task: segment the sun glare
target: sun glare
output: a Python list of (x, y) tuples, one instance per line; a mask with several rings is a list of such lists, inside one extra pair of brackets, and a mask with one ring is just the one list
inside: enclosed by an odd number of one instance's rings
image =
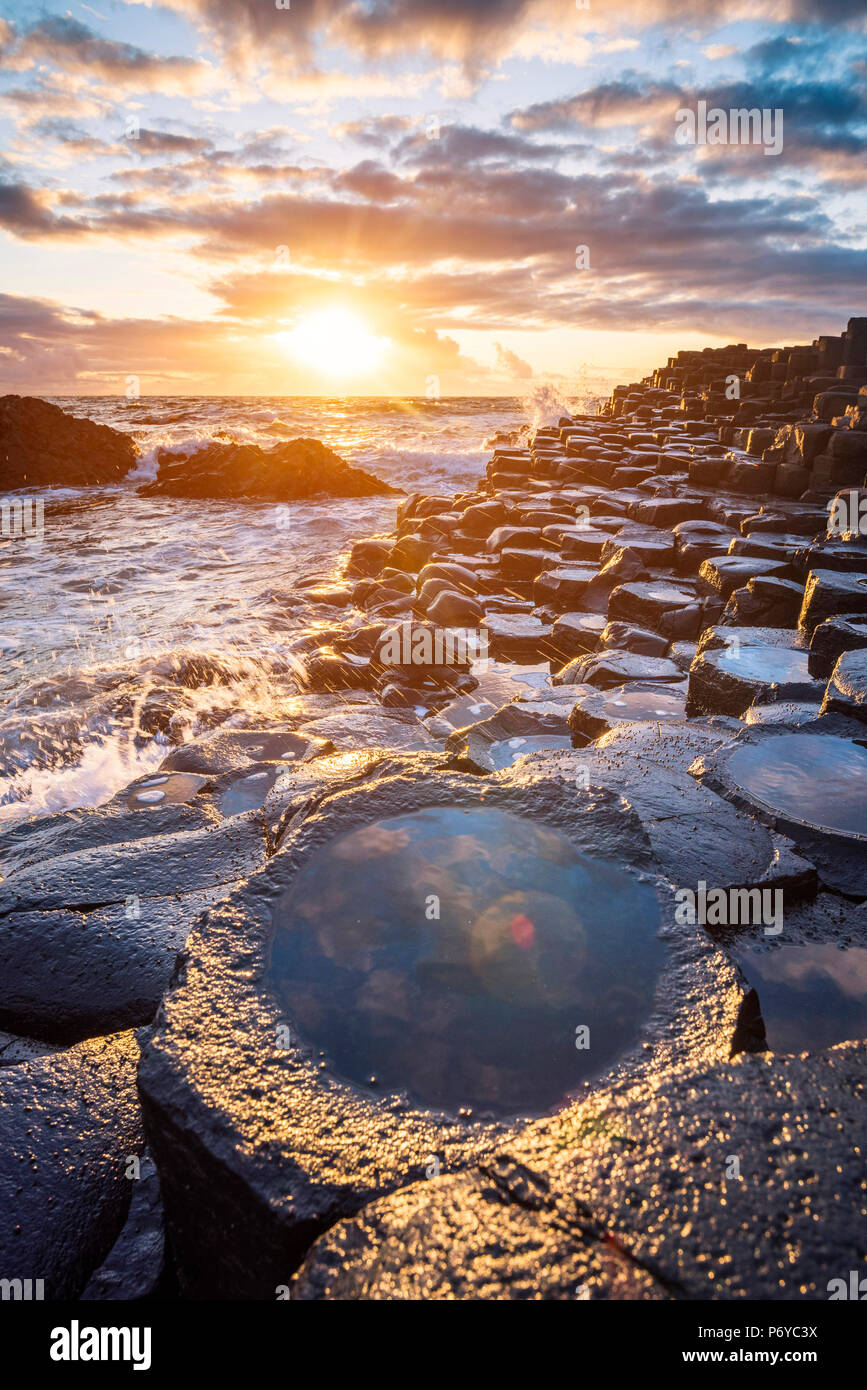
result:
[(294, 329), (275, 335), (288, 352), (299, 361), (320, 372), (335, 376), (347, 376), (361, 374), (377, 366), (385, 350), (388, 340), (374, 335), (356, 315), (348, 310), (336, 307), (317, 311), (302, 319)]

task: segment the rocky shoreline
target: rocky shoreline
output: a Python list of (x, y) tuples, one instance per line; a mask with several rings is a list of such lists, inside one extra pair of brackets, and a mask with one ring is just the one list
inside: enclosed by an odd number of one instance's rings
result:
[[(598, 415), (580, 414), (497, 445), (475, 492), (402, 500), (394, 534), (357, 540), (342, 575), (312, 575), (299, 591), (309, 623), (292, 644), (302, 682), (294, 717), (278, 728), (221, 731), (169, 750), (161, 768), (95, 811), (61, 812), (0, 832), (0, 1080), (2, 1267), (10, 1276), (46, 1280), (46, 1298), (389, 1299), (827, 1299), (830, 1282), (863, 1263), (865, 990), (844, 1018), (834, 996), (798, 993), (808, 959), (856, 978), (867, 949), (867, 408), (867, 318), (808, 346), (680, 353), (643, 382), (617, 388)], [(560, 1102), (533, 1105), (524, 1097), (548, 1092), (570, 1060), (576, 1068)], [(188, 461), (162, 490), (196, 486)], [(748, 899), (763, 915), (732, 916)]]
[[(143, 496), (287, 502), (318, 497), (362, 497), (398, 491), (364, 470), (350, 466), (319, 440), (306, 438), (288, 440), (268, 448), (227, 438), (211, 440), (201, 447), (176, 450), (163, 446), (155, 451), (155, 476), (138, 484), (137, 492)], [(129, 434), (67, 413), (52, 403), (37, 398), (6, 395), (0, 398), (0, 488), (9, 490), (109, 485), (130, 481), (142, 461), (141, 450)]]

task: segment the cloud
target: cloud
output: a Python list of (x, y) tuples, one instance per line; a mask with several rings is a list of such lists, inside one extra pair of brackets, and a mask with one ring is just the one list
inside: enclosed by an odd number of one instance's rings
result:
[(561, 131), (573, 129), (577, 126), (600, 127), (637, 123), (644, 124), (660, 112), (673, 113), (683, 100), (683, 89), (674, 83), (644, 82), (634, 74), (626, 74), (622, 79), (597, 85), (572, 96), (546, 101), (513, 111), (509, 118), (515, 128), (524, 131)]
[(4, 66), (10, 70), (26, 71), (35, 63), (47, 63), (64, 72), (86, 72), (90, 78), (109, 82), (116, 87), (186, 94), (207, 84), (212, 74), (209, 65), (186, 57), (158, 57), (130, 44), (100, 38), (88, 27), (71, 17), (51, 16), (20, 32), (7, 25), (2, 37)]
[[(224, 190), (207, 196), (188, 186), (160, 185), (166, 169), (151, 170), (120, 192), (43, 191), (10, 181), (0, 199), (0, 223), (20, 237), (90, 241), (166, 237), (190, 241), (198, 268), (226, 285), (272, 263), (276, 246), (290, 247), (292, 272), (282, 284), (265, 281), (273, 318), (290, 313), (304, 276), (329, 289), (361, 285), (414, 316), (423, 327), (475, 327), (501, 333), (512, 327), (646, 325), (694, 322), (715, 301), (715, 320), (731, 320), (749, 302), (751, 315), (784, 319), (791, 305), (827, 301), (828, 310), (845, 317), (859, 298), (867, 265), (867, 252), (836, 243), (829, 215), (818, 199), (770, 188), (763, 195), (658, 173), (651, 181), (641, 169), (565, 175), (550, 167), (515, 166), (481, 159), (396, 171), (370, 159), (341, 172), (319, 167), (286, 173), (296, 186), (273, 191), (273, 177), (246, 169), (251, 185), (236, 196)], [(590, 272), (575, 270), (575, 246), (590, 246)], [(210, 152), (192, 161), (195, 169), (215, 167)], [(220, 263), (236, 264), (234, 278), (216, 274)]]
[(575, 149), (561, 144), (543, 144), (534, 142), (509, 131), (482, 129), (457, 123), (439, 125), (438, 121), (421, 131), (408, 134), (393, 147), (393, 155), (397, 160), (411, 162), (417, 165), (440, 165), (451, 166), (495, 159), (515, 163), (538, 162), (554, 163)]
[(330, 132), (338, 139), (350, 139), (381, 149), (387, 148), (397, 137), (410, 130), (420, 122), (413, 117), (390, 114), (377, 117), (360, 119), (336, 124)]
[[(512, 111), (508, 119), (513, 128), (523, 132), (571, 132), (589, 140), (594, 130), (632, 127), (640, 132), (646, 157), (670, 163), (688, 159), (694, 167), (698, 160), (727, 164), (734, 177), (743, 177), (745, 164), (751, 161), (761, 170), (766, 161), (760, 145), (708, 145), (699, 149), (675, 144), (676, 112), (682, 108), (695, 109), (698, 100), (705, 100), (708, 108), (783, 110), (785, 164), (813, 167), (820, 177), (836, 178), (845, 163), (850, 182), (867, 182), (867, 169), (861, 156), (867, 147), (867, 78), (852, 64), (846, 77), (799, 80), (767, 74), (757, 79), (687, 85), (656, 81), (630, 71), (616, 81), (595, 85), (574, 95), (556, 98)], [(632, 148), (616, 150), (613, 160), (624, 167), (635, 167), (642, 152)], [(777, 44), (756, 46), (750, 51), (759, 65), (781, 50)], [(806, 53), (797, 60), (803, 66)]]
[(595, 52), (609, 44), (634, 43), (631, 31), (663, 24), (676, 33), (713, 32), (722, 21), (814, 22), (863, 29), (865, 20), (863, 0), (729, 0), (723, 17), (717, 0), (693, 0), (687, 7), (682, 0), (621, 0), (616, 7), (597, 5), (581, 10), (568, 0), (417, 0), (305, 0), (284, 11), (262, 0), (168, 0), (169, 7), (193, 20), (239, 69), (259, 66), (314, 71), (328, 66), (317, 59), (317, 47), (324, 50), (339, 46), (372, 62), (421, 54), (459, 63), (480, 73), (512, 55), (555, 61), (591, 62)]
[(74, 219), (56, 216), (51, 208), (46, 194), (18, 182), (0, 183), (0, 225), (23, 238), (62, 234), (71, 235), (82, 235), (87, 229), (86, 225)]
[(514, 352), (504, 347), (498, 342), (494, 343), (496, 355), (496, 370), (512, 378), (525, 380), (533, 377), (533, 370), (531, 365)]
[[(287, 389), (287, 377), (298, 394), (322, 389), (322, 378), (291, 366), (275, 336), (263, 334), (257, 324), (246, 326), (236, 320), (218, 323), (170, 317), (146, 319), (113, 318), (41, 299), (0, 295), (0, 392), (37, 390), (44, 395), (123, 393), (128, 375), (137, 376), (143, 394), (195, 391), (244, 394), (281, 393)], [(469, 374), (481, 388), (486, 383), (487, 369), (462, 353), (455, 340), (429, 329), (417, 329), (396, 315), (390, 322), (391, 393), (424, 395), (426, 378), (433, 372), (439, 375), (443, 386), (465, 380)]]

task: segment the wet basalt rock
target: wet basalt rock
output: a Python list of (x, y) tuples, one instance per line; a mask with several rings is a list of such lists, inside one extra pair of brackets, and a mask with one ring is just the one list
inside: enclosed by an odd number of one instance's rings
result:
[(823, 569), (817, 569), (810, 572), (807, 578), (802, 606), (799, 617), (799, 625), (810, 638), (818, 624), (829, 618), (838, 616), (867, 614), (867, 575)]
[(830, 618), (814, 627), (810, 643), (809, 658), (810, 674), (818, 679), (830, 677), (838, 658), (843, 652), (867, 647), (867, 619)]
[(44, 1299), (50, 1301), (79, 1298), (92, 1271), (101, 1264), (116, 1240), (125, 1219), (133, 1184), (125, 1178), (128, 1159), (142, 1154), (144, 1147), (136, 1088), (137, 1044), (130, 1032), (80, 1043), (77, 1047), (0, 1069), (0, 1262), (6, 1279), (44, 1280)]
[[(778, 887), (794, 900), (811, 895), (816, 889), (816, 869), (795, 850), (792, 840), (730, 804), (708, 786), (698, 785), (692, 773), (694, 764), (703, 757), (710, 757), (731, 744), (732, 732), (722, 720), (707, 724), (650, 719), (619, 724), (590, 745), (570, 753), (540, 752), (533, 761), (536, 770), (543, 779), (556, 770), (580, 786), (602, 784), (616, 790), (639, 814), (659, 868), (669, 880), (682, 886), (696, 885), (698, 878), (719, 887), (764, 885)], [(534, 768), (528, 768), (525, 776), (532, 779)]]
[(838, 712), (867, 724), (867, 651), (855, 650), (842, 654), (836, 664), (826, 690), (822, 708), (824, 712)]
[(569, 715), (568, 726), (572, 734), (588, 740), (594, 740), (626, 724), (650, 720), (661, 721), (682, 721), (686, 719), (685, 696), (681, 690), (672, 690), (671, 686), (647, 684), (622, 685), (602, 691), (594, 690), (581, 696), (576, 702)]
[(145, 1152), (140, 1161), (136, 1177), (129, 1182), (132, 1192), (127, 1218), (117, 1239), (101, 1266), (93, 1273), (82, 1294), (83, 1301), (134, 1301), (158, 1297), (172, 1289), (166, 1257), (164, 1225), (158, 1173), (149, 1155)]
[(138, 462), (139, 450), (129, 435), (65, 412), (57, 406), (37, 398), (7, 395), (0, 397), (0, 490), (42, 487), (62, 487), (111, 484), (122, 481)]
[(0, 833), (0, 871), (7, 879), (16, 871), (83, 850), (95, 850), (102, 846), (114, 846), (181, 832), (206, 830), (219, 824), (218, 811), (209, 798), (197, 797), (194, 804), (140, 805), (132, 810), (127, 806), (126, 797), (118, 797), (106, 806), (93, 811), (63, 811), (17, 823)]
[(562, 670), (555, 678), (557, 684), (582, 683), (606, 690), (629, 682), (681, 682), (684, 674), (675, 663), (664, 657), (640, 655), (631, 651), (608, 648), (601, 651), (577, 658)]
[(844, 719), (844, 729), (817, 733), (815, 724), (793, 729), (786, 726), (746, 727), (732, 744), (711, 755), (697, 758), (690, 771), (707, 786), (790, 838), (801, 854), (816, 866), (821, 881), (831, 890), (861, 898), (867, 896), (867, 838), (863, 810), (867, 793), (867, 748), (850, 734), (853, 728), (860, 733), (862, 726)]
[(250, 498), (285, 502), (317, 496), (350, 497), (399, 493), (397, 489), (361, 469), (351, 467), (318, 440), (303, 438), (281, 443), (268, 450), (253, 444), (215, 442), (189, 455), (162, 448), (158, 455), (158, 471), (156, 479), (139, 487), (138, 492), (144, 496), (239, 499)]
[[(518, 1140), (466, 1171), (422, 1182), (368, 1206), (357, 1218), (343, 1221), (317, 1241), (292, 1284), (295, 1299), (490, 1299), (498, 1300), (719, 1299), (804, 1300), (828, 1298), (828, 1281), (861, 1262), (859, 1227), (850, 1214), (864, 1209), (863, 1157), (859, 1135), (863, 1126), (865, 1044), (851, 1042), (811, 1056), (739, 1055), (604, 1088), (587, 1101), (525, 1131)], [(820, 1181), (830, 1163), (835, 1175), (833, 1184)]]
[[(864, 477), (867, 320), (852, 320), (844, 335), (792, 350), (725, 348), (678, 354), (642, 382), (617, 388), (602, 408), (503, 439), (471, 492), (400, 500), (395, 531), (355, 542), (342, 575), (324, 571), (264, 596), (300, 687), (274, 727), (224, 730), (186, 744), (180, 687), (232, 681), (235, 667), (217, 652), (163, 669), (137, 714), (141, 740), (158, 731), (171, 747), (164, 763), (94, 812), (68, 811), (11, 826), (0, 840), (0, 1082), (15, 1072), (74, 1092), (70, 1068), (117, 1047), (118, 1029), (150, 1020), (139, 1082), (158, 1179), (130, 1209), (103, 1194), (76, 1211), (85, 1251), (75, 1269), (40, 1217), (32, 1229), (64, 1292), (106, 1297), (291, 1298), (825, 1298), (828, 1279), (855, 1265), (864, 1185), (860, 1139), (867, 1010), (865, 680), (867, 547), (858, 532)], [(284, 498), (391, 491), (308, 440), (265, 451), (232, 444), (163, 459), (153, 494)], [(675, 918), (677, 891), (703, 886), (782, 902), (784, 927)], [(472, 650), (437, 656), (436, 641), (461, 630)], [(729, 402), (721, 385), (734, 372), (743, 398)], [(575, 1045), (581, 1025), (591, 1028), (589, 1052)]]
[[(454, 1092), (445, 1110), (436, 1100), (441, 1070), (436, 1051), (456, 1045), (450, 1031), (425, 1018), (438, 999), (481, 1018), (509, 977), (503, 943), (517, 962), (542, 927), (546, 950), (575, 933), (547, 898), (574, 855), (575, 873), (588, 857), (604, 875), (614, 863), (621, 892), (638, 895), (628, 914), (638, 932), (645, 911), (648, 949), (658, 929), (661, 977), (651, 1003), (653, 971), (643, 971), (640, 996), (619, 995), (615, 1013), (626, 1008), (633, 1043), (601, 1065), (631, 1070), (659, 1057), (687, 1056), (693, 1047), (728, 1056), (744, 1026), (747, 992), (739, 974), (697, 929), (671, 929), (671, 893), (654, 872), (654, 860), (636, 814), (620, 796), (604, 787), (577, 790), (560, 768), (551, 777), (514, 770), (479, 780), (447, 771), (437, 759), (417, 757), (380, 766), (366, 779), (294, 816), (271, 862), (197, 926), (144, 1053), (139, 1077), (149, 1138), (161, 1176), (169, 1236), (184, 1290), (197, 1296), (272, 1297), (275, 1286), (286, 1282), (316, 1236), (339, 1220), (434, 1171), (453, 1172), (472, 1166), (527, 1123), (497, 1111), (497, 1054), (483, 1067), (473, 1046), (465, 1056), (467, 1104)], [(448, 833), (446, 862), (436, 852), (420, 875), (389, 873), (387, 883), (415, 896), (419, 940), (431, 926), (424, 913), (431, 893), (440, 898), (448, 930), (450, 873), (501, 874), (506, 895), (498, 915), (480, 917), (477, 942), (467, 960), (420, 957), (414, 980), (425, 983), (418, 1000), (405, 994), (398, 958), (375, 967), (368, 930), (352, 931), (353, 916), (376, 910), (377, 855), (408, 855), (415, 820), (441, 814), (488, 825), (495, 839), (484, 853)], [(540, 884), (508, 885), (509, 838), (493, 822), (499, 816), (516, 818), (556, 856)], [(359, 1037), (332, 1036), (326, 1011), (341, 996), (330, 976), (343, 957), (368, 980), (350, 1011), (335, 1011)], [(341, 900), (292, 893), (303, 875), (320, 871)], [(385, 1036), (434, 1026), (426, 1048), (386, 1047)], [(385, 1079), (358, 1076), (364, 1052), (384, 1047)], [(569, 1008), (562, 1066), (580, 1022)], [(392, 916), (379, 917), (375, 940), (397, 928)], [(319, 940), (323, 975), (317, 976), (309, 955)], [(287, 926), (312, 911), (315, 915), (301, 934)], [(343, 856), (339, 878), (320, 856)], [(331, 1053), (349, 1048), (340, 1068)], [(546, 899), (530, 905), (521, 893)]]
[(521, 757), (540, 749), (569, 748), (572, 742), (568, 720), (571, 702), (553, 701), (542, 699), (531, 703), (513, 702), (487, 717), (450, 734), (445, 745), (447, 751), (455, 756), (458, 766), (477, 772), (491, 772), (503, 770)]
[(65, 1045), (152, 1021), (173, 972), (176, 958), (198, 916), (223, 895), (223, 890), (214, 889), (175, 897), (138, 898), (133, 891), (123, 903), (91, 910), (16, 911), (0, 918), (0, 1027), (22, 1036)]
[[(124, 905), (133, 894), (142, 901), (227, 885), (251, 873), (266, 858), (263, 818), (253, 814), (201, 830), (181, 831), (171, 835), (152, 835), (130, 844), (110, 844), (59, 855), (10, 874), (0, 886), (0, 921), (9, 914), (60, 908), (87, 913), (101, 907)], [(132, 814), (148, 817), (153, 813), (145, 808)]]
[(706, 649), (696, 656), (690, 668), (687, 707), (688, 714), (723, 714), (742, 716), (752, 704), (777, 701), (820, 701), (825, 687), (810, 676), (807, 651), (753, 644), (745, 647), (730, 645), (722, 649)]
[(160, 772), (177, 771), (212, 777), (244, 767), (272, 763), (280, 765), (302, 763), (333, 751), (333, 745), (327, 740), (321, 740), (289, 730), (261, 729), (246, 729), (235, 731), (220, 731), (210, 737), (185, 744), (169, 753), (160, 766)]

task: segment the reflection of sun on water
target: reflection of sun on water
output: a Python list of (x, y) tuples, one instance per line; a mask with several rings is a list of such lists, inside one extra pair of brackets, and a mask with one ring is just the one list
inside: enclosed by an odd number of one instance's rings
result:
[(291, 355), (304, 364), (328, 375), (345, 376), (360, 374), (377, 366), (389, 341), (374, 335), (359, 317), (348, 310), (336, 306), (313, 312), (301, 320), (292, 330), (278, 333), (274, 337)]

